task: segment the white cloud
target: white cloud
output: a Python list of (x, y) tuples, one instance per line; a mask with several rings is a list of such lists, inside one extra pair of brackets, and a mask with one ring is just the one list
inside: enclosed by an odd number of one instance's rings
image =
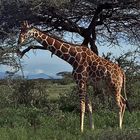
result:
[(12, 71), (11, 72), (13, 71), (13, 73), (15, 69), (12, 67), (5, 65), (0, 65), (0, 72)]
[(46, 73), (45, 70), (41, 69), (37, 69), (34, 71), (36, 74), (45, 73)]
[(26, 70), (26, 73), (31, 74), (35, 74), (44, 73), (48, 75), (54, 76), (56, 73), (64, 71), (72, 71), (72, 68), (68, 63), (54, 55), (52, 56), (54, 57), (51, 57), (51, 53), (47, 51), (38, 51), (35, 56), (32, 52), (28, 55), (29, 57), (30, 58), (25, 57), (21, 60), (23, 60), (23, 68), (25, 72)]

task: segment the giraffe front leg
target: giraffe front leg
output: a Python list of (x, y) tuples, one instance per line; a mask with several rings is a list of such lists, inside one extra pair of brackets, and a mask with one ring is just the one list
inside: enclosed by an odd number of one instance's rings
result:
[(89, 99), (88, 95), (86, 95), (86, 104), (89, 115), (89, 121), (90, 129), (93, 130), (94, 128), (94, 124), (92, 118), (92, 105)]
[(81, 100), (80, 101), (80, 110), (81, 108), (80, 115), (80, 127), (82, 133), (84, 128), (84, 123), (85, 109), (85, 101)]
[(85, 109), (85, 102), (86, 88), (86, 84), (82, 82), (80, 82), (79, 86), (78, 84), (79, 91), (80, 105), (80, 127), (82, 133), (84, 128), (84, 123)]

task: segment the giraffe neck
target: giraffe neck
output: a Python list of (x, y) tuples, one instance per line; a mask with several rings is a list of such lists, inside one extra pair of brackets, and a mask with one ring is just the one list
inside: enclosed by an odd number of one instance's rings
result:
[(70, 45), (70, 44), (65, 43), (62, 41), (54, 38), (50, 36), (45, 33), (44, 33), (39, 30), (35, 28), (33, 30), (33, 37), (48, 50), (59, 57), (60, 58), (66, 61), (70, 64), (73, 65), (73, 64), (75, 60), (76, 51), (75, 47)]

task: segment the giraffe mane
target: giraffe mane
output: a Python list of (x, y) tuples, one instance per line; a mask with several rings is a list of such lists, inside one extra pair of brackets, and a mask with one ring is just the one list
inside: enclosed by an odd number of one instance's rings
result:
[(79, 44), (74, 44), (62, 39), (59, 37), (53, 34), (48, 33), (47, 31), (43, 31), (36, 27), (32, 26), (32, 28), (34, 28), (39, 31), (49, 36), (50, 37), (51, 37), (59, 41), (67, 44), (72, 45), (76, 47), (77, 46), (83, 46)]

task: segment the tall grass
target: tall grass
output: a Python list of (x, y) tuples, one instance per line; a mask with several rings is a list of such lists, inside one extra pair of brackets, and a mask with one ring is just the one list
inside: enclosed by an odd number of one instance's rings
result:
[[(105, 111), (95, 112), (93, 115), (94, 120), (95, 124), (95, 130), (90, 130), (88, 124), (88, 115), (86, 115), (85, 121), (84, 132), (82, 135), (79, 129), (79, 114), (77, 113), (73, 113), (65, 112), (67, 113), (59, 112), (54, 115), (40, 115), (40, 112), (37, 117), (36, 115), (37, 120), (36, 125), (31, 124), (31, 119), (30, 117), (25, 115), (24, 112), (20, 111), (19, 113), (18, 109), (16, 113), (16, 111), (14, 112), (16, 117), (17, 118), (11, 117), (9, 116), (10, 121), (8, 120), (8, 116), (6, 120), (7, 122), (0, 126), (0, 140), (72, 140), (70, 139), (79, 140), (90, 140), (94, 139), (98, 140), (126, 140), (124, 139), (131, 140), (138, 140), (140, 137), (140, 112), (133, 112), (133, 114), (126, 112), (123, 125), (123, 129), (121, 130), (119, 129), (118, 124), (118, 119), (116, 113), (108, 112), (110, 111)], [(13, 122), (13, 124), (12, 125), (9, 123)], [(3, 119), (5, 118), (0, 118)]]
[(95, 126), (95, 130), (90, 130), (89, 125), (88, 114), (86, 113), (84, 129), (84, 133), (80, 133), (79, 111), (78, 104), (79, 104), (78, 100), (77, 89), (75, 88), (73, 83), (68, 83), (63, 81), (64, 85), (60, 84), (60, 82), (42, 81), (19, 81), (14, 83), (11, 87), (7, 86), (6, 84), (0, 85), (0, 140), (140, 140), (140, 115), (139, 94), (140, 92), (139, 83), (135, 84), (135, 89), (134, 96), (131, 95), (129, 99), (133, 111), (131, 115), (127, 110), (125, 113), (123, 125), (123, 129), (121, 131), (119, 128), (117, 109), (114, 107), (114, 103), (111, 98), (107, 96), (103, 98), (102, 93), (97, 96), (93, 95), (93, 91), (89, 88), (89, 93), (93, 96), (94, 102), (93, 118)]

